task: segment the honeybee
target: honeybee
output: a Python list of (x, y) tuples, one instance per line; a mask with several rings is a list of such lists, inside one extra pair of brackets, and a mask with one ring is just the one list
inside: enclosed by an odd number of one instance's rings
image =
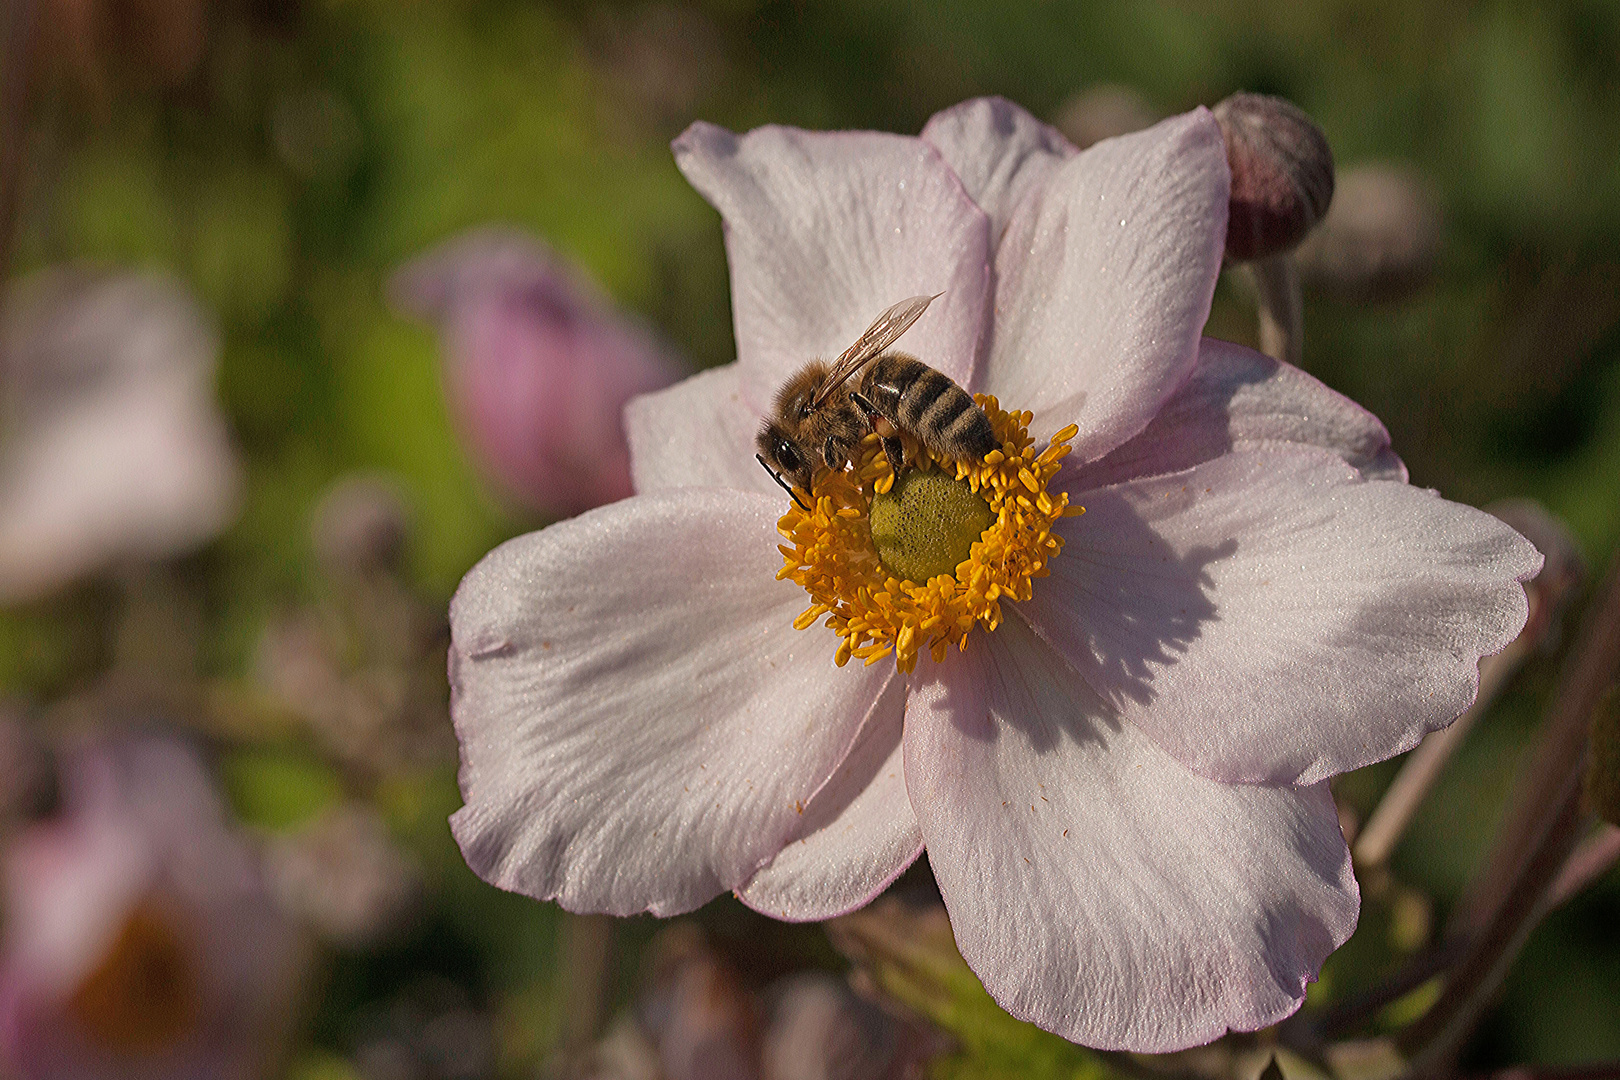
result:
[(987, 416), (967, 392), (946, 375), (909, 354), (885, 351), (920, 318), (936, 295), (911, 297), (887, 309), (833, 365), (815, 359), (799, 370), (777, 392), (773, 414), (756, 437), (759, 462), (802, 507), (803, 503), (783, 477), (809, 492), (816, 464), (838, 471), (847, 465), (858, 443), (870, 430), (878, 433), (891, 466), (898, 472), (904, 459), (901, 431), (911, 435), (934, 453), (953, 458), (980, 461), (999, 446)]

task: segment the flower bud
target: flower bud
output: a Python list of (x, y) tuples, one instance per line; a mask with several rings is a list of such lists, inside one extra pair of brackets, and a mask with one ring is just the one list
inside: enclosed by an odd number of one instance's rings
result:
[(690, 924), (677, 924), (660, 934), (651, 947), (651, 980), (638, 1008), (642, 1025), (655, 1044), (667, 1080), (755, 1080), (759, 1075), (760, 1020), (758, 1006), (731, 965), (709, 947), (700, 930)]
[(1312, 285), (1350, 300), (1396, 299), (1420, 286), (1433, 273), (1443, 234), (1443, 217), (1432, 187), (1411, 167), (1388, 163), (1362, 165), (1342, 172), (1334, 200), (1321, 226), (1301, 246), (1296, 254), (1302, 277)]
[(622, 313), (536, 241), (517, 233), (485, 229), (453, 240), (405, 265), (389, 285), (393, 302), (402, 311), (432, 320), (442, 332), (447, 392), (471, 450), (490, 474), (518, 499), (541, 512), (565, 516), (631, 495), (628, 443), (622, 427), (622, 410), (630, 398), (668, 385), (684, 375), (682, 364), (643, 326)]
[(324, 938), (344, 948), (361, 949), (384, 942), (409, 925), (422, 899), (422, 881), (418, 867), (393, 843), (382, 820), (369, 805), (354, 803), (336, 808), (295, 833), (271, 838), (265, 857), (266, 877), (271, 892), (284, 909), (303, 921)]
[(361, 1022), (355, 1057), (356, 1070), (364, 1080), (468, 1080), (495, 1074), (497, 1046), (494, 1022), (488, 1012), (475, 1006), (465, 987), (448, 979), (426, 975), (412, 982), (381, 1007), (373, 1009)]
[(898, 1075), (903, 1054), (902, 1025), (877, 1006), (856, 996), (843, 981), (824, 973), (804, 973), (787, 978), (771, 989), (774, 1004), (763, 1047), (763, 1080), (879, 1080)]
[(1326, 213), (1334, 192), (1334, 169), (1331, 151), (1323, 132), (1303, 110), (1279, 97), (1237, 92), (1217, 104), (1212, 111), (1223, 132), (1231, 173), (1230, 211), (1226, 241), (1227, 259), (1242, 261), (1261, 259), (1292, 250)]
[(340, 479), (327, 490), (314, 511), (312, 529), (313, 547), (320, 562), (329, 572), (362, 574), (398, 570), (410, 533), (410, 514), (400, 493), (394, 485), (379, 477), (356, 475)]
[(1060, 108), (1054, 120), (1054, 126), (1078, 148), (1084, 149), (1105, 139), (1131, 133), (1152, 126), (1159, 118), (1140, 93), (1130, 87), (1114, 84), (1099, 84), (1069, 98)]

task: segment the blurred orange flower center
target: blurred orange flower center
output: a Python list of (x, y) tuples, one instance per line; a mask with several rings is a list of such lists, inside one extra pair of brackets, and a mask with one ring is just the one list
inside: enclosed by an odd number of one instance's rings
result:
[(107, 954), (78, 987), (69, 1002), (69, 1010), (94, 1040), (113, 1052), (128, 1055), (152, 1054), (171, 1048), (195, 1028), (200, 1009), (199, 973), (193, 956), (167, 918), (148, 903), (134, 908)]

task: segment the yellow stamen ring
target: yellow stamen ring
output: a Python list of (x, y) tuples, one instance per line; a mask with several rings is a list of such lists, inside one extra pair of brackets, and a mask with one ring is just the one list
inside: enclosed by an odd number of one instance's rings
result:
[(907, 457), (921, 468), (936, 468), (965, 482), (988, 503), (994, 519), (952, 574), (941, 574), (921, 583), (895, 578), (883, 568), (871, 536), (869, 513), (873, 495), (890, 490), (896, 480), (875, 434), (868, 435), (857, 450), (854, 469), (817, 471), (810, 494), (810, 512), (794, 504), (778, 522), (784, 564), (777, 579), (792, 579), (807, 591), (813, 603), (792, 624), (802, 630), (821, 619), (842, 638), (834, 660), (841, 667), (853, 656), (870, 665), (893, 653), (898, 670), (911, 673), (923, 649), (941, 662), (952, 644), (961, 649), (975, 624), (993, 632), (1002, 620), (1000, 600), (1021, 601), (1031, 598), (1033, 579), (1046, 576), (1064, 541), (1050, 530), (1057, 519), (1083, 514), (1083, 507), (1069, 507), (1067, 493), (1047, 491), (1078, 430), (1073, 424), (1056, 433), (1039, 453), (1027, 432), (1033, 413), (1005, 413), (993, 397), (975, 395), (1002, 446), (979, 463), (937, 457), (907, 435)]

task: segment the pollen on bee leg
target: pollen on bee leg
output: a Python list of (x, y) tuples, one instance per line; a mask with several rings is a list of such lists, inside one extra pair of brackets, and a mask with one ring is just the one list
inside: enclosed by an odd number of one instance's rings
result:
[(952, 645), (962, 650), (974, 626), (993, 632), (1004, 620), (1000, 602), (1029, 600), (1035, 578), (1046, 576), (1063, 543), (1050, 529), (1057, 518), (1077, 516), (1084, 508), (1069, 506), (1067, 493), (1049, 490), (1079, 429), (1069, 424), (1037, 452), (1027, 430), (1033, 414), (1004, 412), (994, 398), (978, 397), (1000, 447), (980, 462), (939, 458), (902, 431), (907, 461), (917, 462), (896, 476), (875, 433), (857, 447), (849, 470), (818, 470), (810, 494), (814, 509), (793, 505), (778, 523), (784, 564), (776, 577), (795, 580), (813, 601), (792, 625), (807, 630), (820, 619), (840, 637), (833, 661), (843, 667), (853, 656), (869, 666), (893, 654), (898, 670), (911, 672), (923, 652), (942, 663)]

